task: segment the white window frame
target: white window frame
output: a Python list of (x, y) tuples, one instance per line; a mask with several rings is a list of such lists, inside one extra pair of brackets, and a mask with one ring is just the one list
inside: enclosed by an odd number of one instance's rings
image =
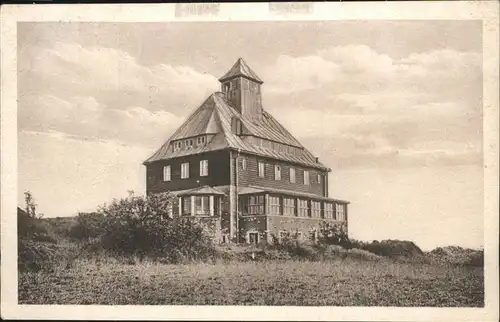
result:
[[(201, 196), (195, 196), (195, 205), (194, 203), (195, 213), (197, 215), (209, 215), (210, 213), (210, 200), (209, 196), (203, 195)], [(200, 201), (201, 206), (201, 210), (198, 210), (197, 205), (198, 201)]]
[(317, 183), (320, 184), (321, 184), (321, 174), (318, 173), (317, 176)]
[(295, 168), (291, 167), (289, 171), (291, 172), (289, 172), (290, 174), (290, 181), (291, 183), (295, 183), (296, 181), (296, 172)]
[(258, 231), (254, 230), (250, 231), (248, 231), (247, 234), (247, 242), (248, 244), (252, 244), (254, 243), (251, 243), (250, 236), (252, 234), (256, 234), (257, 238), (257, 243), (254, 244), (258, 244), (260, 243), (260, 233)]
[(335, 206), (335, 219), (340, 221), (344, 221), (345, 219), (345, 205), (340, 203), (336, 203)]
[(304, 185), (308, 185), (310, 184), (310, 180), (309, 171), (305, 170), (304, 171), (303, 175)]
[(334, 210), (333, 203), (329, 202), (324, 202), (324, 215), (325, 219), (333, 219), (334, 217)]
[(247, 162), (245, 157), (241, 157), (239, 158), (240, 160), (240, 166), (242, 170), (246, 170), (247, 166)]
[[(308, 217), (309, 209), (308, 200), (299, 198), (298, 200), (297, 207), (297, 213), (299, 217)], [(306, 214), (302, 213), (305, 209), (305, 213)]]
[(200, 176), (205, 177), (203, 176), (208, 176), (208, 160), (200, 160)]
[(288, 216), (295, 216), (296, 214), (295, 198), (288, 197), (284, 197), (283, 200), (283, 215)]
[(265, 176), (265, 163), (261, 161), (259, 161), (258, 164), (258, 177), (264, 178)]
[(321, 218), (321, 203), (320, 201), (312, 200), (310, 201), (311, 205), (311, 217), (316, 218)]
[(171, 167), (170, 165), (166, 165), (165, 167), (164, 165), (163, 172), (163, 181), (171, 181)]
[(275, 165), (274, 168), (274, 178), (276, 181), (280, 181), (281, 179), (281, 166), (279, 165)]
[(281, 205), (281, 198), (277, 196), (269, 196), (268, 199), (268, 204), (269, 214), (272, 215), (280, 215)]
[(206, 141), (206, 140), (205, 136), (199, 136), (201, 137), (197, 137), (197, 145), (200, 145), (205, 143)]
[(185, 179), (189, 178), (189, 171), (190, 165), (189, 167), (189, 162), (185, 163), (182, 163), (181, 166), (181, 179)]
[(252, 195), (248, 197), (248, 214), (265, 214), (265, 208), (264, 210), (265, 201), (265, 197), (262, 195)]

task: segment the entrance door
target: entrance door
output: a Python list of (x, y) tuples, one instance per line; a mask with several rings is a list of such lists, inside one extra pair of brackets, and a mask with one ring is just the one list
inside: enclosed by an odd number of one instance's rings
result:
[(252, 244), (258, 244), (258, 240), (259, 236), (257, 232), (253, 232), (249, 233), (249, 243)]

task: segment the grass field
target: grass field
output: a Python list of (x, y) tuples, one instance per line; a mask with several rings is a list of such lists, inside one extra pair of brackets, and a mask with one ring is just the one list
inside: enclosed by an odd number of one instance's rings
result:
[(231, 262), (227, 263), (172, 265), (146, 262), (128, 265), (116, 262), (98, 262), (86, 260), (76, 261), (68, 268), (59, 267), (50, 272), (19, 272), (19, 304), (88, 304), (197, 305), (273, 305), (336, 306), (419, 306), (480, 307), (484, 305), (483, 267), (453, 266), (443, 266), (415, 263), (401, 263), (390, 261), (367, 261), (347, 259), (321, 262), (300, 261)]

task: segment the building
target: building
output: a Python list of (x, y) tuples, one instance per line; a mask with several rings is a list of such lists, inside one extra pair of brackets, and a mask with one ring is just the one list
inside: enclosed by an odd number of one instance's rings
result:
[(347, 225), (348, 202), (330, 198), (328, 190), (328, 175), (331, 170), (324, 165), (293, 137), (276, 119), (263, 109), (261, 95), (262, 81), (244, 61), (241, 57), (224, 76), (220, 78), (221, 91), (212, 94), (196, 109), (159, 150), (143, 163), (147, 168), (147, 193), (173, 192), (177, 197), (173, 209), (174, 215), (187, 216), (199, 216), (213, 222), (216, 240), (223, 242), (240, 242), (255, 243), (271, 241), (273, 237), (280, 238), (294, 232), (300, 238), (316, 238), (318, 225), (324, 220)]

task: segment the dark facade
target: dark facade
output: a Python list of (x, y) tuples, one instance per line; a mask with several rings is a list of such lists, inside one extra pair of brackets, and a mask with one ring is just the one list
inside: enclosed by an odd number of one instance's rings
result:
[(328, 191), (328, 175), (331, 170), (324, 165), (304, 147), (275, 119), (262, 108), (261, 95), (262, 82), (243, 60), (239, 59), (231, 69), (220, 79), (222, 92), (213, 93), (153, 156), (144, 162), (147, 169), (147, 193), (173, 192), (178, 197), (173, 207), (173, 214), (181, 216), (199, 216), (210, 222), (214, 232), (214, 238), (221, 242), (263, 243), (292, 234), (304, 239), (314, 239), (317, 235), (317, 228), (323, 220), (347, 225), (348, 202), (330, 198)]

